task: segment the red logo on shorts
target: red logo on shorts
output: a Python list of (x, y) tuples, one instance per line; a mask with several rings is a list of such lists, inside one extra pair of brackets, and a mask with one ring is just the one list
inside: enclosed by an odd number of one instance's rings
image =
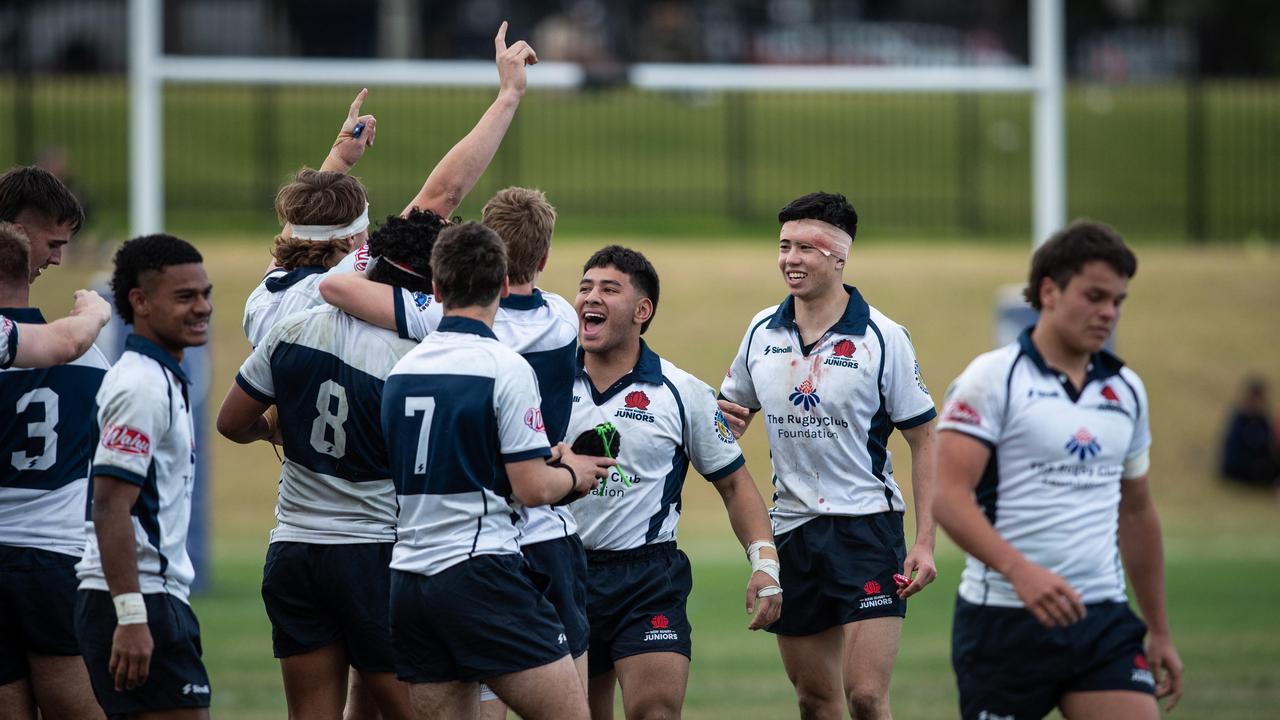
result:
[(881, 591), (881, 587), (877, 581), (873, 580), (869, 580), (863, 585), (864, 592), (869, 595), (879, 594)]
[(1134, 663), (1135, 668), (1142, 670), (1146, 670), (1150, 668), (1149, 667), (1148, 662), (1144, 654), (1139, 654), (1135, 656)]
[(839, 357), (850, 357), (854, 354), (856, 347), (853, 342), (847, 339), (844, 339), (836, 343), (832, 351), (834, 356)]
[(536, 432), (545, 432), (545, 427), (541, 410), (538, 408), (531, 408), (525, 412), (524, 421), (528, 427)]
[(629, 393), (625, 396), (625, 407), (644, 411), (648, 408), (650, 401), (646, 394), (642, 391), (637, 390)]
[(103, 432), (101, 443), (106, 449), (127, 454), (144, 456), (150, 454), (150, 438), (140, 430), (124, 425), (109, 425)]
[(651, 621), (651, 625), (654, 630), (664, 630), (669, 628), (669, 620), (666, 615), (662, 614), (652, 616)]

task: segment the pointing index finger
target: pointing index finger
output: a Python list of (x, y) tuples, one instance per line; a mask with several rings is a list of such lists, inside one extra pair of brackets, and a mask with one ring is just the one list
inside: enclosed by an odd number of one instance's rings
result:
[(507, 21), (503, 21), (501, 24), (495, 37), (495, 50), (499, 53), (504, 52), (507, 48), (505, 37), (508, 27)]
[(348, 119), (354, 121), (359, 117), (362, 104), (366, 98), (368, 93), (368, 89), (364, 87), (357, 95), (350, 106), (348, 114)]

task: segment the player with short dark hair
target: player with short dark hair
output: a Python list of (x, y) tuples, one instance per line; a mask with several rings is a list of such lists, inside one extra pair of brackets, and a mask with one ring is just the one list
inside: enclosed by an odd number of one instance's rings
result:
[(168, 234), (137, 237), (121, 245), (115, 256), (111, 287), (122, 319), (133, 326), (120, 359), (106, 374), (96, 398), (99, 439), (92, 465), (85, 555), (76, 568), (80, 581), (76, 615), (76, 631), (98, 702), (109, 716), (207, 717), (210, 698), (209, 678), (201, 660), (201, 637), (187, 598), (194, 571), (186, 546), (197, 453), (187, 376), (179, 364), (186, 348), (204, 345), (208, 338), (212, 290), (198, 251), (188, 243)]
[(765, 507), (736, 442), (716, 403), (713, 389), (656, 354), (641, 338), (656, 314), (660, 287), (657, 271), (643, 254), (614, 244), (594, 253), (586, 262), (575, 303), (580, 327), (580, 346), (568, 437), (577, 437), (609, 422), (619, 435), (618, 465), (590, 494), (571, 505), (588, 558), (587, 604), (591, 638), (588, 656), (591, 711), (596, 720), (612, 717), (615, 684), (621, 684), (626, 717), (679, 717), (684, 701), (692, 649), (686, 603), (693, 584), (689, 560), (675, 544), (685, 478), (690, 464), (713, 485), (721, 497), (735, 535), (747, 550), (752, 570), (746, 589), (746, 612), (755, 614), (748, 627), (756, 630), (777, 620), (782, 603), (777, 560)]
[[(290, 714), (299, 717), (341, 717), (348, 665), (358, 674), (384, 719), (410, 717), (407, 687), (396, 679), (389, 622), (390, 559), (395, 537), (396, 510), (385, 441), (379, 427), (384, 382), (393, 365), (416, 344), (326, 305), (286, 317), (273, 328), (245, 361), (219, 412), (218, 431), (236, 442), (247, 443), (278, 435), (286, 456), (280, 478), (276, 520), (265, 564), (262, 593), (272, 625), (275, 654), (280, 657)], [(367, 272), (370, 281), (413, 293), (430, 292), (430, 251), (440, 219), (432, 213), (414, 210), (408, 218), (392, 218), (368, 239), (372, 260)], [(278, 428), (263, 414), (271, 407), (279, 407)], [(422, 221), (427, 221), (428, 237), (422, 237)]]
[(478, 681), (486, 682), (503, 701), (524, 717), (586, 718), (586, 699), (571, 660), (564, 628), (555, 611), (526, 574), (508, 497), (530, 507), (565, 501), (590, 489), (613, 461), (576, 455), (562, 443), (553, 451), (547, 442), (534, 370), (517, 353), (496, 340), (491, 327), (507, 282), (507, 261), (502, 241), (489, 229), (472, 221), (448, 228), (437, 239), (431, 262), (434, 295), (444, 306), (444, 316), (438, 327), (392, 369), (383, 394), (382, 427), (388, 442), (399, 507), (396, 544), (392, 559), (391, 617), (398, 675), (411, 684), (411, 699), (417, 717), (469, 717), (478, 713)]
[[(780, 652), (804, 717), (839, 717), (847, 709), (854, 718), (888, 718), (890, 681), (908, 598), (936, 577), (933, 555), (935, 532), (931, 511), (935, 410), (906, 329), (868, 304), (857, 289), (841, 281), (857, 226), (857, 213), (843, 195), (818, 192), (797, 198), (779, 212), (780, 232), (778, 266), (789, 294), (781, 303), (755, 314), (721, 387), (722, 407), (740, 433), (756, 412), (765, 415), (776, 489), (772, 518), (788, 600), (788, 612), (767, 630), (777, 635)], [(916, 541), (908, 552), (902, 530), (906, 504), (895, 478), (887, 442), (896, 427), (910, 444), (916, 515)]]
[[(968, 554), (954, 613), (952, 652), (963, 718), (1044, 717), (1057, 706), (1067, 718), (1158, 718), (1157, 697), (1169, 697), (1171, 710), (1181, 695), (1182, 663), (1173, 643), (1167, 618), (1160, 525), (1149, 487), (1149, 405), (1141, 378), (1103, 347), (1115, 327), (1138, 262), (1116, 231), (1101, 223), (1079, 221), (1057, 233), (1034, 253), (1026, 297), (1041, 315), (1014, 343), (977, 357), (950, 387), (943, 413), (939, 446), (939, 489), (935, 504), (938, 521)], [(1127, 571), (1146, 625), (1128, 607), (1124, 575)]]
[(63, 249), (80, 229), (84, 221), (84, 211), (79, 201), (54, 174), (37, 166), (18, 166), (0, 175), (0, 221), (14, 223), (24, 230), (30, 242), (29, 281), (33, 283), (46, 267), (61, 264)]
[(84, 401), (96, 393), (109, 364), (92, 343), (110, 317), (110, 305), (94, 292), (79, 290), (71, 316), (46, 324), (40, 310), (29, 306), (29, 267), (26, 235), (19, 226), (0, 221), (0, 461), (4, 467), (0, 490), (0, 717), (33, 717), (38, 709), (46, 717), (101, 718), (73, 629), (77, 582), (74, 567), (83, 553), (85, 533), (83, 519), (89, 461), (94, 444), (92, 404)]

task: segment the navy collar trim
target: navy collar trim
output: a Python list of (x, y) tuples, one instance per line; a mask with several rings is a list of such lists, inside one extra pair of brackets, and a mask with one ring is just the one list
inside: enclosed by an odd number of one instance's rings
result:
[[(1118, 374), (1125, 364), (1119, 357), (1104, 349), (1094, 353), (1091, 357), (1085, 381), (1085, 385), (1094, 380), (1101, 380)], [(1031, 334), (1036, 325), (1028, 326), (1019, 336), (1018, 342), (1023, 353), (1028, 356), (1042, 373), (1057, 376), (1063, 373), (1049, 365), (1032, 340)]]
[[(842, 286), (849, 295), (844, 313), (827, 331), (846, 335), (859, 336), (865, 334), (870, 321), (870, 308), (856, 287), (846, 284)], [(788, 295), (777, 309), (767, 325), (768, 329), (776, 329), (795, 326), (795, 317), (794, 296)]]
[(586, 377), (588, 387), (591, 391), (595, 404), (599, 405), (634, 383), (643, 383), (661, 385), (663, 380), (660, 356), (650, 349), (642, 338), (640, 342), (640, 356), (634, 368), (603, 392), (598, 392), (585, 369), (585, 351), (579, 346), (576, 363), (576, 377)]
[(491, 328), (481, 321), (466, 317), (453, 315), (446, 315), (440, 322), (437, 328), (437, 332), (447, 332), (471, 334), (495, 340), (497, 339)]
[(300, 266), (284, 274), (273, 277), (269, 276), (264, 280), (264, 285), (270, 293), (281, 292), (291, 287), (310, 275), (327, 272), (327, 268), (320, 266)]
[(28, 324), (45, 324), (46, 322), (41, 312), (38, 308), (28, 307), (23, 308), (0, 308), (0, 313), (7, 317), (14, 322)]
[(544, 306), (547, 304), (540, 290), (535, 288), (532, 293), (528, 295), (520, 294), (511, 294), (500, 300), (500, 307), (510, 310), (520, 310), (524, 311), (533, 310)]
[(175, 358), (160, 346), (151, 340), (140, 335), (131, 333), (126, 340), (125, 351), (133, 351), (153, 359), (169, 370), (186, 386), (190, 384), (188, 377)]

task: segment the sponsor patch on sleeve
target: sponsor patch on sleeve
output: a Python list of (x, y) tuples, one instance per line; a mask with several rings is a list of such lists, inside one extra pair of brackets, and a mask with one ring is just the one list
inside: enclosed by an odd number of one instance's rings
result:
[(943, 416), (944, 421), (950, 421), (964, 424), (977, 425), (981, 425), (982, 421), (981, 415), (971, 406), (961, 401), (956, 400), (947, 404)]
[(538, 408), (531, 408), (526, 411), (524, 418), (524, 422), (528, 427), (536, 432), (545, 432), (545, 425), (543, 420), (542, 411)]
[(140, 456), (146, 456), (150, 454), (151, 440), (145, 433), (138, 429), (125, 425), (109, 425), (103, 432), (101, 442), (102, 446), (111, 451)]

